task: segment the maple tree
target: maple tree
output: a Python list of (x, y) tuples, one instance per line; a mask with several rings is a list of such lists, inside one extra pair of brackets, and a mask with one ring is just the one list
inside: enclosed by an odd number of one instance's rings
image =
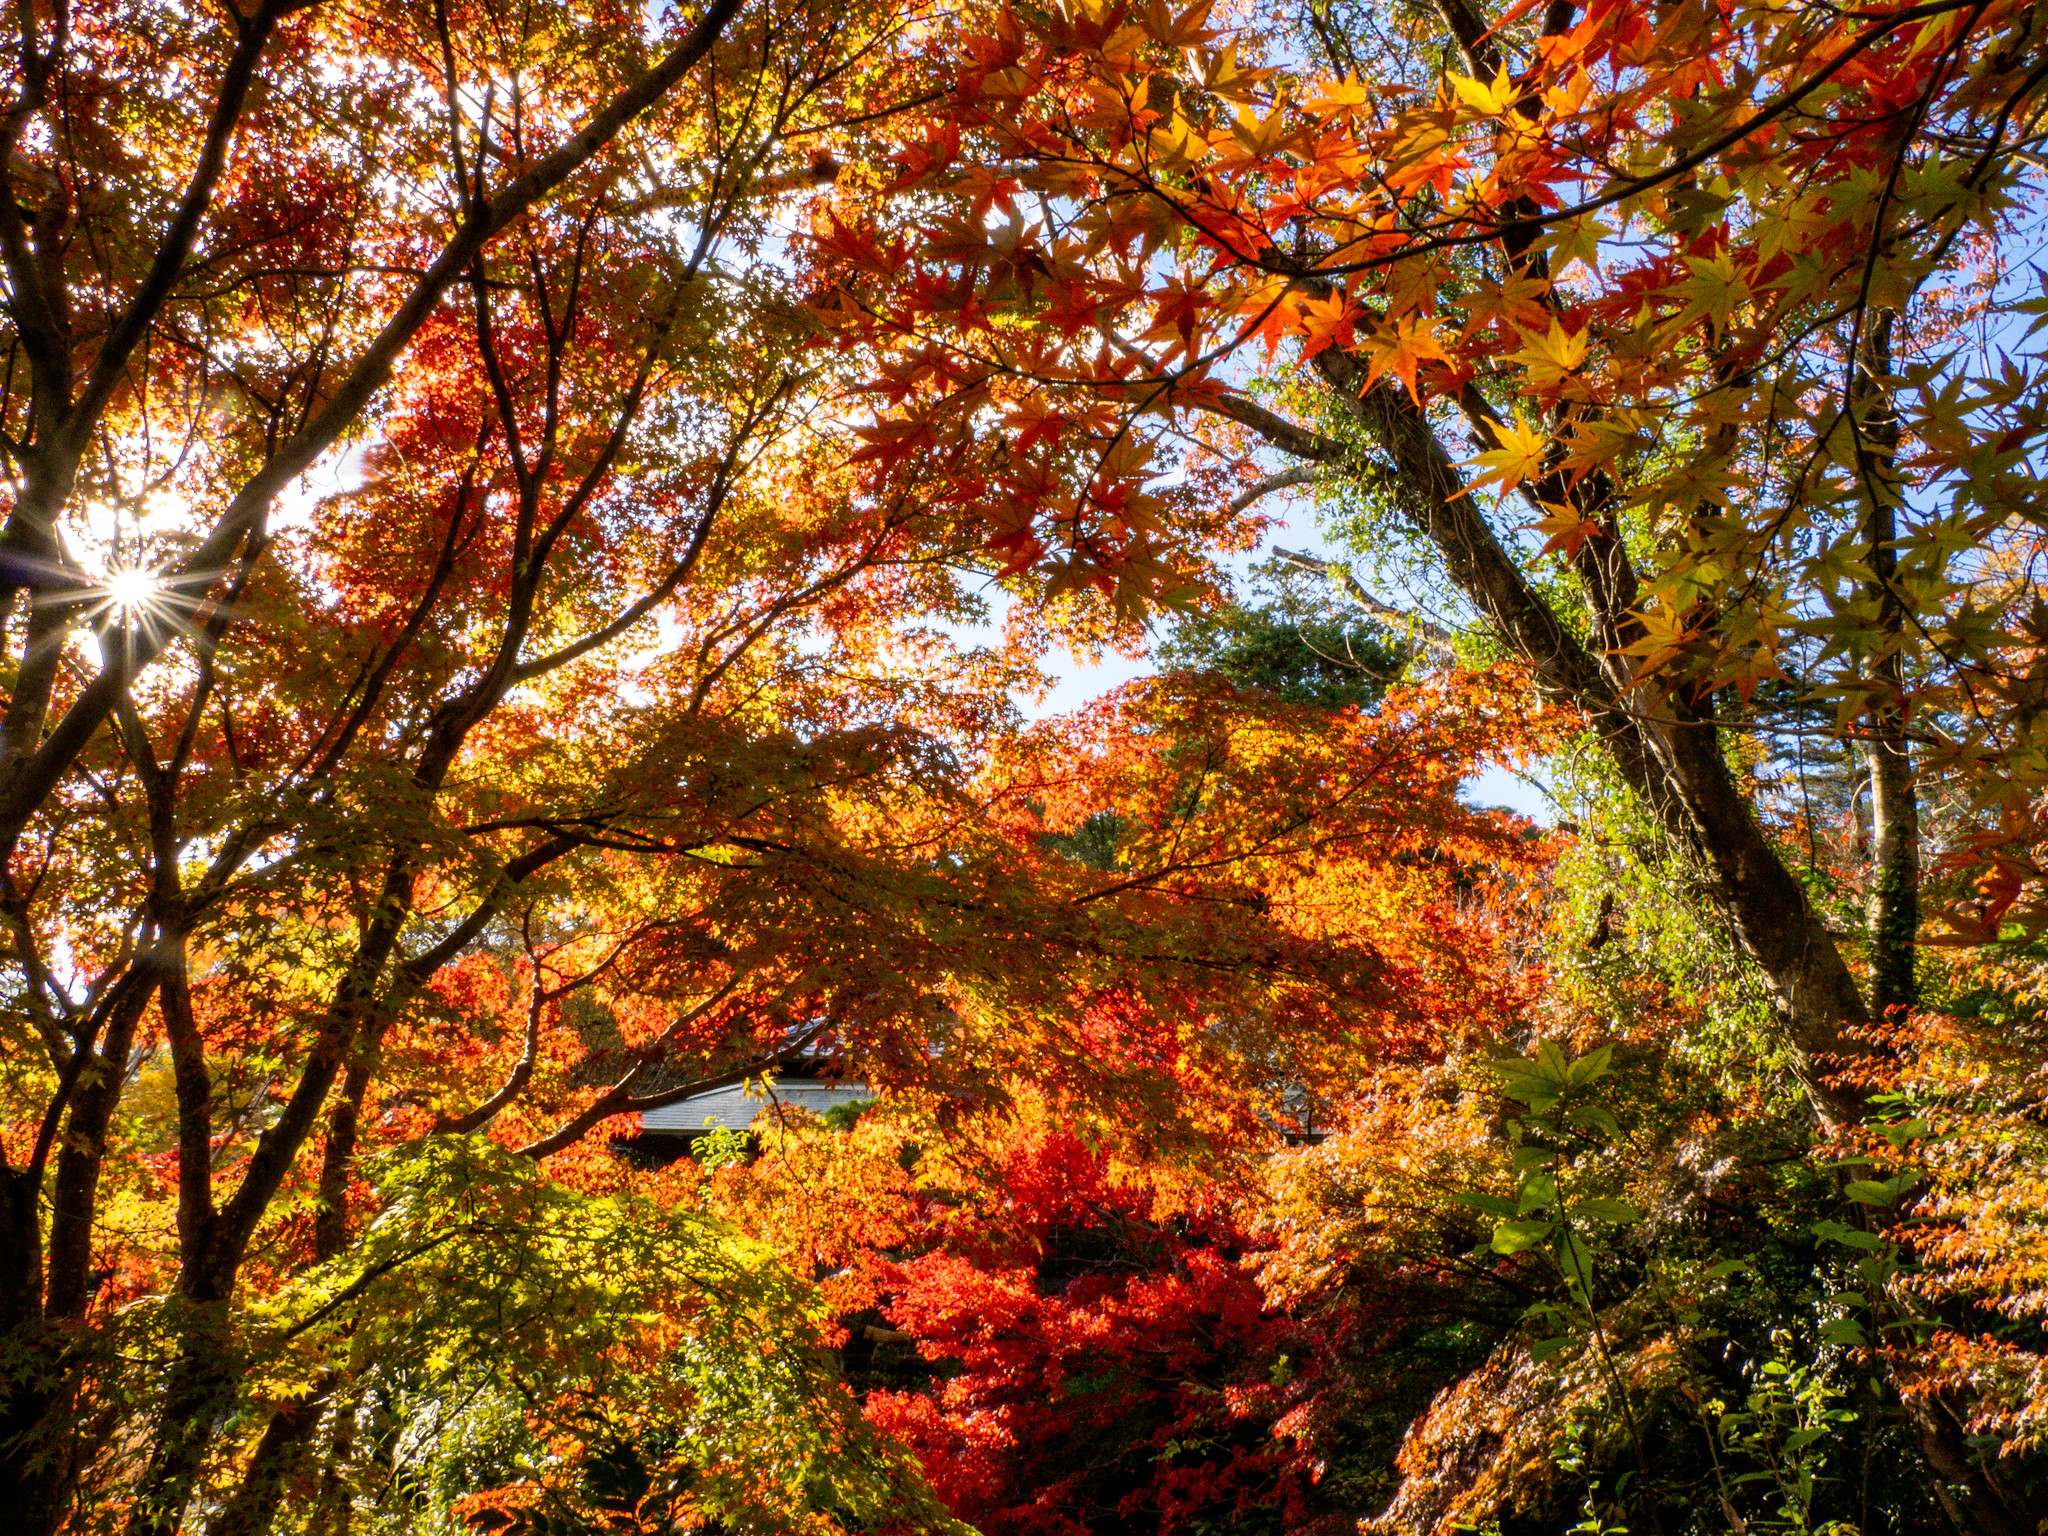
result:
[[(850, 348), (894, 347), (878, 396), (877, 454), (901, 470), (943, 452), (975, 465), (958, 490), (1015, 524), (998, 546), (1132, 596), (1161, 543), (1156, 477), (1179, 461), (1237, 463), (1245, 496), (1311, 482), (1351, 501), (1366, 539), (1412, 535), (1428, 580), (1552, 695), (1582, 710), (1612, 772), (1699, 881), (1769, 991), (1777, 1040), (1823, 1127), (1843, 1133), (1870, 1108), (1847, 1064), (1870, 1051), (1870, 1025), (1915, 1000), (1925, 804), (1950, 797), (1966, 808), (1944, 867), (1980, 877), (1975, 897), (1945, 908), (1955, 937), (1980, 942), (2031, 912), (2035, 774), (2040, 357), (2011, 249), (2035, 227), (2045, 81), (2039, 7), (1972, 3), (1869, 7), (1519, 4), (1498, 15), (1449, 1), (1382, 20), (1362, 8), (1320, 7), (1226, 35), (1209, 9), (1087, 3), (1047, 13), (997, 5), (962, 14), (948, 96), (897, 155), (902, 175), (884, 198), (837, 198), (814, 243), (833, 290), (821, 310)], [(1723, 731), (1798, 736), (1815, 709), (1864, 761), (1875, 827), (1862, 933), (1853, 954), (1805, 888), (1724, 752)], [(1969, 1517), (1987, 1531), (2024, 1529), (2023, 1500), (1971, 1458), (1953, 1422), (1919, 1403), (1928, 1456), (1969, 1483)]]
[[(930, 1101), (942, 1121), (981, 1106), (1007, 1061), (1033, 1060), (1077, 1097), (1161, 1103), (1172, 1029), (1118, 1047), (1068, 1031), (1074, 997), (1113, 987), (1144, 1017), (1227, 1006), (1259, 1034), (1257, 999), (1341, 1016), (1380, 984), (1360, 945), (1286, 932), (1249, 903), (1205, 914), (1171, 851), (1107, 891), (1046, 880), (1015, 789), (978, 784), (1037, 639), (966, 649), (926, 622), (977, 618), (986, 531), (935, 497), (875, 494), (834, 413), (844, 374), (806, 361), (805, 288), (776, 258), (785, 202), (839, 175), (873, 112), (895, 100), (912, 12), (719, 2), (698, 13), (478, 7), (28, 8), (17, 14), (0, 219), (11, 359), (0, 415), (9, 486), (5, 612), (12, 649), (0, 766), (8, 944), (0, 1336), (0, 1497), (25, 1529), (237, 1532), (366, 1520), (626, 1517), (856, 1523), (901, 1491), (827, 1370), (807, 1368), (815, 1318), (738, 1231), (672, 1213), (690, 1194), (593, 1146), (649, 1109), (813, 1054)], [(645, 1224), (642, 1273), (592, 1263), (588, 1237)], [(579, 1271), (591, 1327), (566, 1327), (534, 1277)], [(1186, 1071), (1219, 1082), (1231, 1041), (1196, 1035)], [(721, 1393), (762, 1416), (757, 1439), (706, 1415)], [(460, 1426), (475, 1455), (436, 1460), (433, 1424)], [(705, 1291), (650, 1292), (663, 1265)]]
[[(15, 475), (9, 814), (3, 1475), (29, 1529), (207, 1530), (650, 1517), (830, 1526), (920, 1507), (827, 1370), (774, 1366), (812, 1353), (815, 1318), (737, 1229), (676, 1214), (692, 1184), (616, 1160), (603, 1143), (648, 1110), (807, 1056), (919, 1105), (940, 1129), (1003, 1111), (1020, 1079), (1170, 1147), (1226, 1134), (1399, 1014), (1386, 958), (1341, 903), (1303, 898), (1305, 863), (1501, 841), (1492, 824), (1429, 827), (1413, 807), (1447, 798), (1474, 750), (1519, 751), (1520, 714), (1425, 688), (1371, 731), (1319, 717), (1276, 723), (1230, 690), (1183, 682), (1117, 701), (1068, 734), (1012, 732), (1008, 688), (1033, 682), (1031, 617), (1005, 645), (966, 649), (928, 622), (977, 618), (990, 529), (936, 492), (879, 485), (839, 414), (848, 370), (812, 362), (803, 277), (776, 264), (781, 200), (858, 170), (859, 127), (917, 17), (830, 5), (660, 18), (438, 11), (342, 18), (313, 6), (153, 29), (140, 12), (29, 14), (10, 174), (53, 211), (17, 230), (10, 319), (28, 369), (0, 410)], [(1114, 874), (1068, 861), (1047, 845), (1111, 796), (1133, 819)], [(591, 1256), (628, 1222), (648, 1228), (634, 1264), (698, 1277), (709, 1299)], [(1194, 545), (1230, 532), (1190, 488), (1173, 512)], [(748, 1393), (758, 1437), (717, 1421)]]
[[(955, 47), (967, 56), (935, 133), (903, 150), (897, 194), (857, 224), (834, 213), (816, 241), (822, 270), (840, 279), (827, 315), (860, 344), (894, 343), (876, 451), (903, 465), (939, 442), (965, 454), (992, 403), (1022, 429), (962, 494), (1002, 481), (1019, 564), (1044, 555), (1126, 585), (1145, 569), (1162, 443), (1146, 416), (1216, 416), (1332, 480), (1355, 476), (1421, 532), (1457, 595), (1558, 694), (1590, 712), (1627, 782), (1709, 870), (1729, 918), (1778, 990), (1791, 1039), (1817, 1061), (1871, 1011), (1719, 762), (1714, 715), (1790, 665), (1876, 756), (1890, 888), (1913, 899), (1907, 711), (1933, 724), (1924, 772), (1970, 772), (1979, 801), (2027, 794), (2013, 718), (1988, 701), (2026, 666), (2026, 635), (1992, 625), (1951, 566), (1974, 550), (2005, 561), (2025, 546), (2035, 432), (2026, 362), (1975, 382), (1944, 338), (1998, 280), (1998, 238), (2022, 209), (2040, 87), (2032, 7), (1899, 7), (1844, 20), (1829, 8), (1647, 13), (1626, 5), (1487, 16), (1460, 5), (1373, 37), (1328, 18), (1309, 30), (1320, 71), (1248, 67), (1207, 12), (1092, 4), (1046, 18), (994, 8)], [(1230, 384), (1229, 363), (1258, 343), (1272, 360), (1287, 346), (1302, 423)], [(1529, 503), (1541, 550), (1496, 530), (1479, 506), (1488, 485)], [(905, 187), (945, 193), (946, 216), (909, 238), (896, 216)], [(1554, 553), (1582, 608), (1561, 613), (1529, 572)], [(1825, 1116), (1854, 1115), (1816, 1065), (1806, 1079)], [(1876, 1009), (1905, 999), (1900, 962), (1885, 961)], [(1470, 477), (1443, 436), (1455, 426), (1479, 443)], [(1906, 932), (1911, 913), (1880, 903), (1872, 933)], [(1466, 70), (1437, 70), (1429, 28), (1458, 50)]]
[[(954, 1515), (988, 1531), (1338, 1529), (1365, 1473), (1326, 1475), (1388, 1454), (1403, 1422), (1428, 1399), (1402, 1367), (1431, 1355), (1403, 1342), (1432, 1326), (1400, 1308), (1340, 1308), (1309, 1321), (1269, 1304), (1253, 1261), (1276, 1245), (1250, 1227), (1264, 1206), (1256, 1192), (1281, 1127), (1324, 1127), (1353, 1088), (1360, 1058), (1432, 1057), (1500, 1032), (1525, 994), (1501, 963), (1496, 915), (1476, 889), (1524, 890), (1541, 858), (1511, 824), (1454, 798), (1475, 748), (1510, 757), (1547, 738), (1521, 718), (1524, 683), (1462, 677), (1380, 692), (1374, 711), (1294, 702), (1280, 654), (1313, 680), (1327, 664), (1293, 629), (1241, 615), (1222, 621), (1226, 635), (1264, 634), (1251, 687), (1173, 673), (1026, 733), (1007, 757), (1023, 795), (1019, 840), (1049, 855), (1039, 875), (1107, 893), (1152, 867), (1169, 839), (1212, 903), (1251, 896), (1300, 937), (1324, 946), (1344, 934), (1374, 958), (1363, 1017), (1297, 1013), (1273, 996), (1251, 1018), (1207, 1013), (1202, 1042), (1227, 1046), (1212, 1073), (1189, 1033), (1189, 1005), (1143, 1006), (1121, 986), (1079, 1000), (1078, 1042), (1098, 1057), (1135, 1046), (1173, 1064), (1173, 1096), (1206, 1136), (1162, 1137), (1172, 1102), (1102, 1119), (1045, 1070), (1046, 1052), (1015, 1058), (1000, 1089), (1009, 1113), (958, 1119), (942, 1130), (900, 1089), (821, 1125), (765, 1109), (762, 1159), (715, 1173), (713, 1205), (820, 1280), (869, 1420), (910, 1447)], [(1301, 789), (1313, 784), (1345, 807), (1301, 816)], [(1383, 1404), (1363, 1447), (1354, 1421), (1361, 1404)]]
[[(1315, 1461), (1407, 1408), (1384, 1363), (1454, 1311), (1468, 1323), (1396, 1459), (1338, 1485), (1422, 1526), (1568, 1502), (1651, 1520), (1712, 1488), (1734, 1524), (1820, 1520), (1827, 1457), (1912, 1447), (1960, 1529), (2024, 1532), (2043, 1410), (2032, 1108), (2028, 944), (2043, 922), (2038, 316), (2012, 255), (2037, 216), (2048, 19), (2018, 0), (1741, 7), (1697, 0), (1289, 10), (717, 0), (690, 14), (600, 6), (240, 4), (226, 8), (18, 6), (0, 135), (4, 467), (0, 1156), (0, 1497), (30, 1531), (944, 1525), (909, 1452), (960, 1514), (1027, 1527), (1082, 1489), (1098, 1522), (1328, 1515)], [(1309, 554), (1374, 622), (1215, 608), (1182, 626), (1166, 674), (1027, 729), (1009, 703), (1053, 638), (1131, 644), (1148, 609), (1190, 605), (1283, 491), (1320, 496), (1357, 552), (1407, 551), (1408, 604)], [(787, 1137), (758, 1173), (639, 1168), (606, 1146), (642, 1112), (803, 1058), (883, 1096), (854, 1138)], [(1474, 768), (1539, 752), (1571, 767), (1586, 826), (1541, 842), (1455, 799)], [(965, 1365), (954, 1385), (853, 1399), (822, 1354), (836, 1308)], [(1868, 811), (1867, 849), (1821, 858), (1806, 743)], [(1110, 1235), (1136, 1273), (1056, 1278), (1030, 1244)], [(1740, 1194), (1710, 1201), (1663, 1152), (1687, 1136), (1728, 1151)], [(1785, 1360), (1779, 1334), (1856, 1365), (1872, 1405), (1844, 1420), (1833, 1367)], [(1791, 1280), (1737, 1296), (1724, 1224)], [(1705, 1436), (1706, 1462), (1648, 1467), (1643, 1425)], [(1212, 1335), (1258, 1361), (1300, 1340), (1311, 1366), (1262, 1388)], [(1091, 1485), (1059, 1460), (1117, 1422), (1112, 1471)], [(1148, 1330), (1172, 1336), (1167, 1383), (1132, 1386)], [(971, 642), (993, 576), (1013, 598), (998, 640)], [(1028, 1428), (969, 1455), (967, 1426), (994, 1413)], [(919, 1186), (906, 1140), (930, 1150), (957, 1208)], [(1279, 1132), (1333, 1124), (1327, 1147), (1276, 1156)], [(1959, 957), (1943, 971), (1924, 942), (1923, 899)], [(998, 1301), (1023, 1322), (993, 1345), (975, 1330)], [(1100, 1366), (1097, 1402), (1052, 1388)], [(801, 1175), (850, 1184), (807, 1210)]]
[[(874, 557), (811, 524), (712, 545), (719, 517), (748, 518), (734, 479), (776, 427), (784, 382), (700, 368), (725, 321), (705, 265), (759, 230), (752, 188), (774, 135), (847, 111), (836, 81), (873, 22), (843, 11), (762, 13), (751, 44), (721, 47), (738, 5), (686, 17), (412, 13), (349, 17), (283, 4), (221, 14), (22, 12), (7, 126), (6, 251), (10, 324), (8, 594), (16, 648), (5, 725), (9, 933), (5, 1471), (8, 1507), (32, 1531), (69, 1521), (176, 1530), (196, 1501), (214, 1530), (267, 1525), (317, 1435), (341, 1464), (364, 1393), (387, 1390), (348, 1368), (349, 1339), (261, 1310), (347, 1266), (367, 1195), (360, 1155), (397, 1134), (475, 1133), (551, 1081), (514, 1139), (537, 1157), (635, 1100), (663, 1045), (731, 1033), (719, 982), (662, 1021), (627, 1020), (600, 1092), (557, 1039), (562, 999), (675, 928), (633, 901), (631, 811), (687, 742), (805, 789), (907, 763), (871, 739), (753, 742), (723, 708), (636, 732), (615, 708), (617, 645), (710, 560), (751, 559), (762, 579), (739, 606), (699, 606), (698, 701), (751, 659), (778, 614), (813, 607)], [(500, 1036), (488, 952), (526, 955), (526, 1028)], [(334, 1359), (249, 1396), (279, 1341), (326, 1337)], [(561, 902), (583, 881), (624, 903), (563, 918)], [(612, 42), (564, 51), (548, 39), (591, 26)], [(653, 113), (664, 150), (621, 135)], [(333, 496), (300, 479), (316, 463), (339, 471)]]
[(909, 1445), (954, 1513), (983, 1531), (1068, 1533), (1111, 1528), (1183, 1531), (1220, 1518), (1244, 1528), (1310, 1504), (1310, 1470), (1270, 1438), (1274, 1369), (1290, 1343), (1298, 1354), (1307, 1344), (1287, 1319), (1268, 1314), (1222, 1200), (1212, 1195), (1206, 1211), (1160, 1211), (1149, 1191), (1119, 1183), (1069, 1135), (1054, 1132), (1006, 1150), (987, 1171), (984, 1202), (969, 1220), (930, 1206), (921, 1240), (907, 1254), (871, 1261), (886, 1325), (915, 1344), (916, 1355), (869, 1366), (868, 1418)]

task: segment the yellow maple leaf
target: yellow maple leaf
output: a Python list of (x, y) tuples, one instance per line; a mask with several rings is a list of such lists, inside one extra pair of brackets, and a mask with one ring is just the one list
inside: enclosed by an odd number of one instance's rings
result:
[(1261, 117), (1246, 109), (1240, 108), (1231, 135), (1249, 156), (1260, 159), (1271, 158), (1290, 137), (1290, 127), (1283, 109), (1276, 108)]
[(1221, 51), (1194, 47), (1187, 51), (1195, 78), (1204, 89), (1230, 100), (1248, 101), (1247, 92), (1273, 75), (1275, 71), (1269, 68), (1251, 68), (1240, 65), (1237, 60), (1237, 40), (1231, 37)]
[(1690, 299), (1677, 324), (1683, 326), (1701, 318), (1710, 319), (1717, 328), (1726, 326), (1736, 310), (1752, 302), (1752, 293), (1746, 278), (1725, 252), (1710, 259), (1690, 256), (1682, 258), (1692, 277), (1678, 287), (1679, 294)]
[(1597, 273), (1600, 242), (1603, 238), (1615, 232), (1589, 214), (1562, 225), (1551, 248), (1551, 258), (1556, 270), (1562, 272), (1575, 262)]
[(1589, 333), (1583, 330), (1575, 333), (1565, 331), (1561, 323), (1553, 317), (1546, 333), (1523, 332), (1524, 347), (1513, 356), (1526, 368), (1529, 383), (1536, 386), (1553, 385), (1574, 373), (1584, 361), (1588, 349)]
[(1192, 166), (1208, 156), (1210, 150), (1206, 139), (1198, 135), (1176, 99), (1170, 112), (1148, 134), (1148, 145), (1154, 163), (1174, 169), (1184, 169)]
[(1453, 72), (1447, 72), (1446, 81), (1458, 100), (1482, 116), (1499, 116), (1513, 106), (1521, 92), (1504, 65), (1490, 84)]
[(1487, 472), (1466, 489), (1475, 490), (1491, 482), (1498, 482), (1504, 492), (1543, 471), (1550, 444), (1547, 434), (1526, 424), (1518, 411), (1512, 424), (1504, 424), (1494, 429), (1498, 447), (1478, 455), (1468, 462), (1485, 468)]
[(1338, 81), (1319, 81), (1313, 87), (1306, 104), (1317, 117), (1334, 123), (1346, 120), (1368, 105), (1372, 95), (1370, 87), (1354, 75)]
[(1638, 608), (1631, 615), (1641, 631), (1640, 638), (1621, 648), (1621, 654), (1645, 658), (1639, 671), (1648, 672), (1657, 670), (1684, 653), (1696, 639), (1697, 633), (1685, 616), (1669, 605), (1659, 603)]
[(1215, 0), (1198, 0), (1176, 15), (1164, 0), (1151, 0), (1137, 19), (1146, 34), (1156, 42), (1169, 47), (1193, 47), (1209, 41), (1217, 34), (1208, 29), (1207, 21)]

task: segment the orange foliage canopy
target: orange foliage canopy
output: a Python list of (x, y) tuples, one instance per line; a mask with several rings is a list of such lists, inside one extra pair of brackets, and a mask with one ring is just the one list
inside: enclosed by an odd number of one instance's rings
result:
[[(529, 1306), (507, 1316), (508, 1361), (572, 1361), (561, 1381), (489, 1378), (509, 1436), (568, 1455), (626, 1435), (725, 1448), (670, 1486), (677, 1521), (767, 1506), (816, 1527), (811, 1468), (712, 1433), (737, 1317), (773, 1317), (782, 1361), (807, 1350), (816, 1319), (698, 1207), (691, 1179), (632, 1173), (598, 1144), (639, 1112), (809, 1056), (885, 1089), (926, 1132), (964, 1137), (1027, 1111), (1089, 1128), (1131, 1162), (1258, 1146), (1379, 1049), (1434, 1050), (1523, 998), (1489, 953), (1479, 885), (1533, 880), (1532, 850), (1454, 797), (1471, 766), (1550, 743), (1578, 708), (1685, 796), (1724, 785), (1709, 710), (1809, 658), (1817, 693), (1890, 740), (1917, 714), (1933, 762), (2012, 814), (1966, 861), (1992, 865), (1981, 922), (2027, 912), (2040, 632), (2026, 516), (2043, 416), (2031, 353), (1984, 377), (1913, 351), (1969, 315), (2017, 184), (1999, 151), (2037, 121), (2042, 9), (2007, 0), (1838, 9), (1617, 1), (1492, 17), (1445, 5), (1465, 69), (1283, 74), (1193, 9), (714, 0), (696, 15), (573, 0), (522, 8), (256, 0), (218, 10), (68, 1), (16, 7), (0, 147), (8, 370), (0, 385), (0, 615), (11, 650), (0, 734), (0, 1029), (0, 1503), (29, 1530), (261, 1531), (298, 1492), (344, 1503), (393, 1486), (366, 1429), (399, 1367), (476, 1366), (489, 1312), (465, 1278), (570, 1274), (583, 1230), (659, 1230), (701, 1261), (687, 1305), (593, 1259), (592, 1318), (658, 1318), (635, 1348)], [(1383, 476), (1529, 670), (1420, 684), (1370, 713), (1311, 714), (1205, 679), (1165, 678), (1029, 732), (1010, 706), (1051, 630), (1127, 638), (1148, 601), (1192, 599), (1218, 553), (1246, 546), (1261, 443), (1328, 469)], [(1791, 1018), (1797, 1069), (1827, 1116), (1856, 1117), (1813, 1064), (1864, 1012), (1839, 956), (1794, 902), (1780, 948), (1832, 958), (1821, 1014)], [(840, 1398), (797, 1369), (760, 1390), (836, 1406), (804, 1455), (841, 1468), (861, 1442)], [(1238, 387), (1283, 356), (1343, 402), (1327, 423)], [(1522, 498), (1544, 554), (1506, 548), (1476, 509), (1488, 485)], [(1057, 840), (1103, 810), (1125, 827), (1112, 869), (1069, 857)], [(1589, 600), (1585, 624), (1563, 622), (1527, 574), (1554, 554)], [(657, 1421), (603, 1418), (675, 1359)], [(1033, 609), (977, 646), (991, 577)], [(1982, 552), (1993, 606), (1958, 597), (1956, 553)], [(1453, 419), (1479, 443), (1471, 485), (1436, 435)], [(1725, 872), (1766, 862), (1704, 841)], [(380, 1357), (392, 1316), (422, 1329)]]

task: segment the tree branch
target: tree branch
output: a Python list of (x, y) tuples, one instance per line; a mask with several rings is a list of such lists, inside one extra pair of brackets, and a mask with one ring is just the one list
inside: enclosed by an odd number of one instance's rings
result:
[(1340, 463), (1353, 455), (1350, 445), (1296, 424), (1244, 396), (1233, 393), (1214, 398), (1196, 397), (1189, 404), (1238, 423), (1287, 453), (1322, 464)]
[(1446, 662), (1454, 661), (1456, 656), (1454, 638), (1450, 632), (1413, 614), (1387, 604), (1371, 594), (1344, 563), (1275, 547), (1275, 557), (1295, 567), (1319, 575), (1341, 587), (1352, 601), (1375, 619), (1409, 636), (1431, 654)]
[(1242, 512), (1266, 496), (1284, 490), (1326, 481), (1333, 477), (1323, 465), (1297, 465), (1265, 477), (1235, 497), (1228, 506), (1232, 513)]
[[(323, 407), (247, 481), (208, 534), (168, 577), (183, 589), (213, 580), (276, 497), (354, 424), (372, 397), (389, 378), (398, 357), (485, 245), (575, 173), (620, 131), (660, 99), (709, 52), (744, 0), (713, 0), (698, 22), (659, 64), (617, 94), (580, 130), (466, 216), (433, 264), (392, 315)], [(156, 659), (168, 639), (130, 630), (114, 648), (118, 659), (101, 670), (33, 753), (20, 762), (0, 793), (0, 862), (10, 855), (24, 827), (69, 768), (136, 672)]]

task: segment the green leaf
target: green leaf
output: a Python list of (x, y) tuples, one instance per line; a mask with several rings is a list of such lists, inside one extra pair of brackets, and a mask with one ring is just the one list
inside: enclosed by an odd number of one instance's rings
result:
[(1542, 1099), (1554, 1102), (1562, 1081), (1543, 1070), (1538, 1065), (1516, 1058), (1495, 1059), (1491, 1064), (1503, 1078), (1503, 1091), (1510, 1097), (1526, 1102)]
[(1866, 1252), (1874, 1251), (1885, 1246), (1884, 1240), (1878, 1236), (1832, 1221), (1823, 1221), (1814, 1224), (1811, 1230), (1820, 1237)]
[(1863, 1347), (1867, 1341), (1862, 1324), (1853, 1318), (1841, 1318), (1828, 1321), (1819, 1329), (1819, 1335), (1823, 1342), (1846, 1347)]
[(1571, 1063), (1568, 1069), (1567, 1080), (1572, 1085), (1590, 1084), (1611, 1073), (1609, 1062), (1614, 1048), (1610, 1045), (1601, 1047)]
[(1868, 1255), (1856, 1262), (1854, 1269), (1858, 1276), (1874, 1290), (1881, 1290), (1900, 1267), (1887, 1244), (1885, 1251)]
[(1529, 1221), (1505, 1222), (1496, 1227), (1492, 1239), (1493, 1251), (1506, 1255), (1517, 1253), (1542, 1245), (1549, 1239), (1553, 1226), (1552, 1222), (1539, 1220)]
[(1617, 1225), (1626, 1225), (1642, 1220), (1642, 1212), (1629, 1202), (1617, 1198), (1598, 1197), (1578, 1202), (1571, 1207), (1572, 1215)]
[(1555, 1250), (1559, 1264), (1569, 1282), (1581, 1292), (1589, 1296), (1592, 1288), (1592, 1251), (1586, 1242), (1570, 1231), (1561, 1231), (1556, 1235)]
[(1591, 270), (1597, 271), (1600, 240), (1614, 232), (1589, 215), (1569, 221), (1559, 228), (1551, 244), (1552, 261), (1555, 268), (1560, 271), (1573, 261), (1578, 261)]
[(1537, 1172), (1529, 1175), (1524, 1182), (1513, 1215), (1524, 1216), (1536, 1209), (1554, 1204), (1557, 1197), (1556, 1183), (1553, 1175), (1545, 1172)]
[(1469, 1191), (1455, 1192), (1451, 1197), (1454, 1202), (1501, 1220), (1512, 1218), (1517, 1214), (1516, 1202), (1511, 1198)]
[(1599, 1105), (1577, 1105), (1568, 1110), (1565, 1117), (1568, 1123), (1582, 1127), (1601, 1130), (1610, 1140), (1619, 1140), (1622, 1133), (1618, 1122), (1609, 1111)]
[(1888, 1208), (1894, 1206), (1905, 1193), (1920, 1182), (1920, 1175), (1910, 1171), (1882, 1181), (1868, 1180), (1853, 1181), (1846, 1186), (1845, 1193), (1851, 1200), (1870, 1206)]

